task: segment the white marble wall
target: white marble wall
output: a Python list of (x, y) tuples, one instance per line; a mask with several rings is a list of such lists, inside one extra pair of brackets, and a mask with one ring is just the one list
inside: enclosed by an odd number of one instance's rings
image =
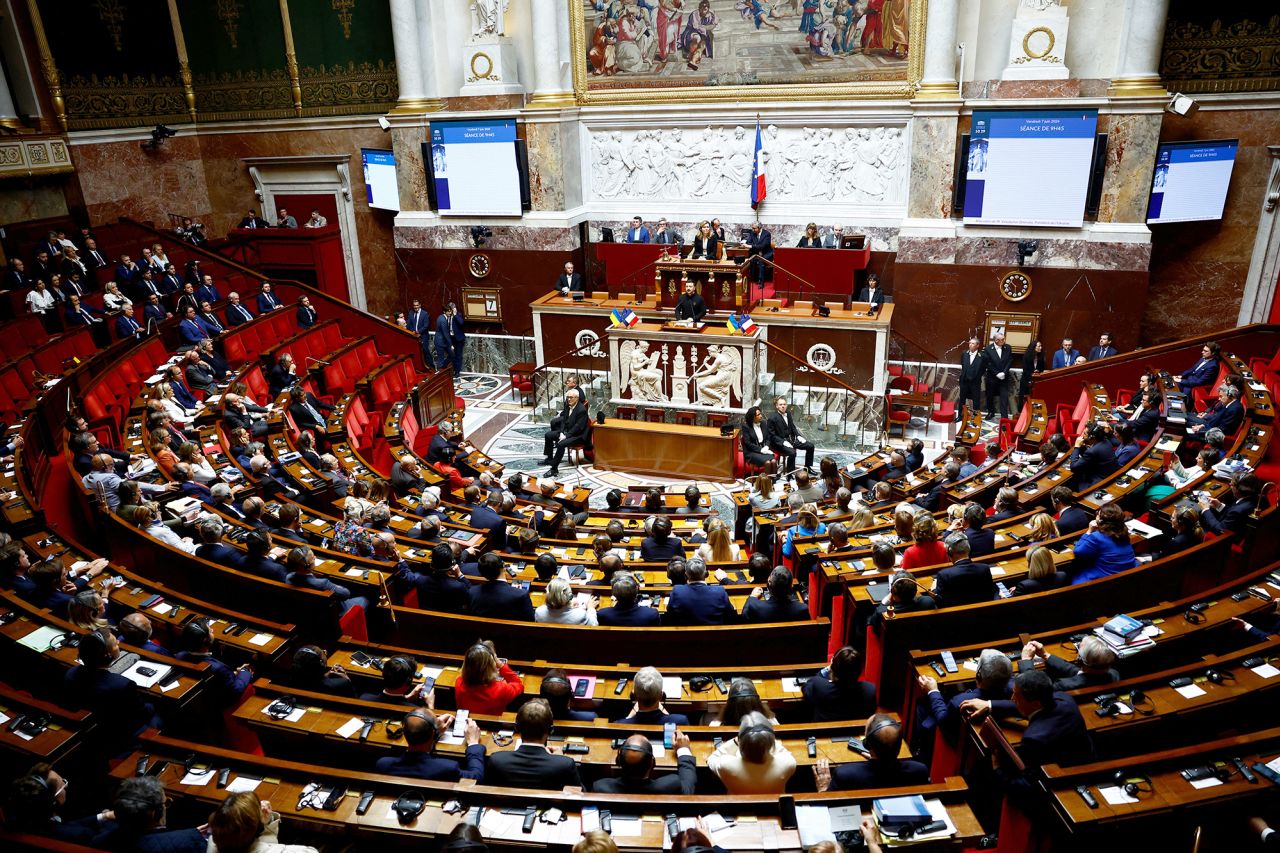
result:
[[(1136, 0), (1059, 0), (1069, 14), (1070, 32), (1065, 59), (1073, 79), (1085, 80), (1110, 78), (1117, 73), (1126, 4)], [(965, 44), (965, 64), (961, 79), (965, 81), (998, 80), (1008, 60), (1012, 20), (1021, 0), (965, 0), (960, 5), (957, 40)]]
[[(711, 216), (751, 218), (750, 193), (755, 140), (754, 121), (712, 122), (686, 116), (656, 126), (650, 121), (633, 119), (592, 124), (587, 116), (581, 124), (582, 172), (585, 202), (596, 219), (625, 218), (635, 215), (695, 220)], [(815, 118), (770, 122), (763, 129), (768, 194), (760, 213), (771, 222), (806, 222), (819, 204), (828, 220), (856, 221), (868, 224), (896, 222), (905, 213), (909, 170), (909, 125), (902, 121), (833, 121)]]

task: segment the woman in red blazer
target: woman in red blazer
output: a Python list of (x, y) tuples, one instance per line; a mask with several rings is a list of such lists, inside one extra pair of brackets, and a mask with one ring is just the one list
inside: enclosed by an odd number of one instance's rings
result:
[(461, 671), (454, 688), (457, 708), (476, 714), (499, 715), (505, 711), (512, 700), (523, 693), (524, 687), (520, 677), (507, 665), (506, 661), (498, 658), (491, 641), (483, 641), (473, 646), (467, 651)]

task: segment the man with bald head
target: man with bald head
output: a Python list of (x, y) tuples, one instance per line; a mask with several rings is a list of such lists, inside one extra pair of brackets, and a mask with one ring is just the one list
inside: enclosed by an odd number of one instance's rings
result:
[(690, 739), (687, 734), (678, 730), (673, 734), (677, 758), (677, 773), (651, 778), (655, 762), (652, 745), (646, 735), (636, 734), (628, 737), (618, 751), (616, 762), (616, 778), (604, 778), (597, 781), (591, 790), (596, 793), (619, 794), (672, 794), (691, 795), (695, 793), (696, 777), (696, 759), (690, 748)]
[(409, 452), (399, 457), (392, 467), (391, 483), (397, 494), (403, 497), (411, 492), (420, 492), (427, 485), (421, 474), (421, 470), (416, 457)]
[(151, 639), (153, 630), (152, 622), (143, 614), (136, 611), (127, 615), (121, 619), (118, 628), (119, 638), (121, 642), (140, 648), (144, 651), (167, 656), (172, 656), (171, 652)]
[(550, 466), (546, 476), (559, 476), (558, 467), (567, 448), (572, 445), (585, 443), (589, 426), (589, 417), (577, 388), (570, 388), (566, 394), (566, 406), (569, 414), (562, 419), (559, 430), (548, 430), (544, 437), (544, 458), (541, 463)]

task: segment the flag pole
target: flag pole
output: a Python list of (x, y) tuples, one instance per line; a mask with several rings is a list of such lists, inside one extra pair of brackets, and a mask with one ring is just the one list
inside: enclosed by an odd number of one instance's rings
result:
[[(756, 224), (760, 222), (759, 202), (753, 208), (755, 215)], [(758, 111), (756, 115), (757, 123), (757, 131), (759, 134), (760, 128), (760, 114)]]

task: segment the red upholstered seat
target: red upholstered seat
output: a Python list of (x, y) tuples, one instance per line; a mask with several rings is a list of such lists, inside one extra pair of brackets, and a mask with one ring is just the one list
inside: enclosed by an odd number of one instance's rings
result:
[(930, 415), (931, 420), (937, 423), (949, 423), (954, 421), (956, 412), (955, 408), (956, 404), (953, 400), (942, 400), (942, 392), (934, 392), (934, 408)]

